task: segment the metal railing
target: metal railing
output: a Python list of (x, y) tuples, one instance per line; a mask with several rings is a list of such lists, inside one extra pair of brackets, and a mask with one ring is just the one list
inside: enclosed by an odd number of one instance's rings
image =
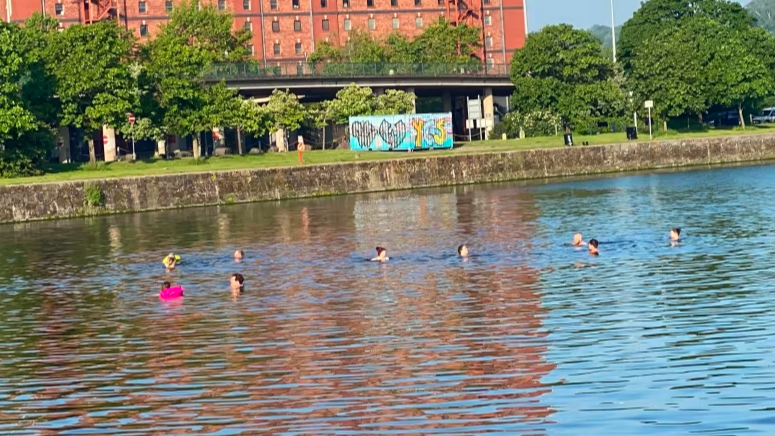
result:
[(252, 79), (297, 78), (301, 77), (310, 78), (347, 78), (370, 77), (458, 77), (462, 76), (475, 77), (498, 77), (507, 78), (509, 74), (509, 64), (484, 64), (476, 62), (458, 63), (418, 63), (408, 64), (386, 63), (324, 63), (310, 64), (302, 62), (283, 62), (265, 66), (253, 63), (217, 64), (204, 74), (206, 80)]

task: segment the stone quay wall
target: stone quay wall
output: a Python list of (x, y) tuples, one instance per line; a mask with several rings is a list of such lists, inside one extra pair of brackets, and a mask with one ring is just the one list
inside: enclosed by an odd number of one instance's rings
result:
[[(775, 134), (760, 134), (697, 139), (683, 139), (648, 142), (635, 142), (601, 146), (572, 147), (508, 152), (467, 154), (463, 152), (451, 152), (447, 155), (423, 158), (421, 153), (415, 153), (412, 158), (279, 168), (150, 176), (87, 181), (0, 186), (0, 223), (188, 207), (416, 188), (565, 176), (572, 176), (651, 169), (761, 161), (775, 158)], [(368, 159), (368, 153), (361, 153), (362, 158)]]

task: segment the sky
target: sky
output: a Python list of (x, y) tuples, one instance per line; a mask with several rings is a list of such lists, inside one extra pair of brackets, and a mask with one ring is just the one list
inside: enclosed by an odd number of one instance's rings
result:
[[(579, 28), (587, 29), (596, 24), (610, 25), (611, 20), (610, 9), (611, 5), (610, 0), (526, 0), (528, 15), (528, 27), (530, 32), (538, 31), (544, 26), (552, 24), (567, 23)], [(642, 0), (613, 0), (616, 25), (620, 25), (632, 16), (635, 10), (639, 8)], [(737, 0), (742, 4), (746, 4), (751, 0)]]

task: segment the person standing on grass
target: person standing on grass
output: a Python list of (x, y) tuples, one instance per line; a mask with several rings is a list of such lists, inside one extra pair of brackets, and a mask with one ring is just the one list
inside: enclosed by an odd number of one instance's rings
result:
[(297, 152), (298, 150), (298, 159), (299, 165), (303, 165), (303, 153), (305, 150), (305, 145), (303, 136), (299, 136), (298, 139)]

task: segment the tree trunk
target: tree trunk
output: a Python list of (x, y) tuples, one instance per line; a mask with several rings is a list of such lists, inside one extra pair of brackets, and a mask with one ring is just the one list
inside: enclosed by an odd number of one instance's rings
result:
[(242, 135), (242, 133), (241, 128), (237, 127), (236, 132), (237, 137), (238, 153), (239, 155), (243, 155)]
[(746, 128), (746, 124), (745, 123), (741, 104), (738, 104), (738, 109), (740, 121), (740, 126), (744, 129)]
[(90, 137), (88, 140), (88, 146), (90, 163), (92, 164), (96, 164), (96, 154), (94, 142), (94, 139)]
[(665, 119), (663, 122), (663, 131), (666, 132), (668, 131), (668, 127), (667, 122)]
[(704, 120), (703, 115), (702, 113), (698, 113), (698, 120), (701, 126), (704, 124)]
[(198, 138), (199, 133), (193, 136), (192, 145), (194, 158), (198, 159), (201, 155), (201, 150), (199, 136)]

